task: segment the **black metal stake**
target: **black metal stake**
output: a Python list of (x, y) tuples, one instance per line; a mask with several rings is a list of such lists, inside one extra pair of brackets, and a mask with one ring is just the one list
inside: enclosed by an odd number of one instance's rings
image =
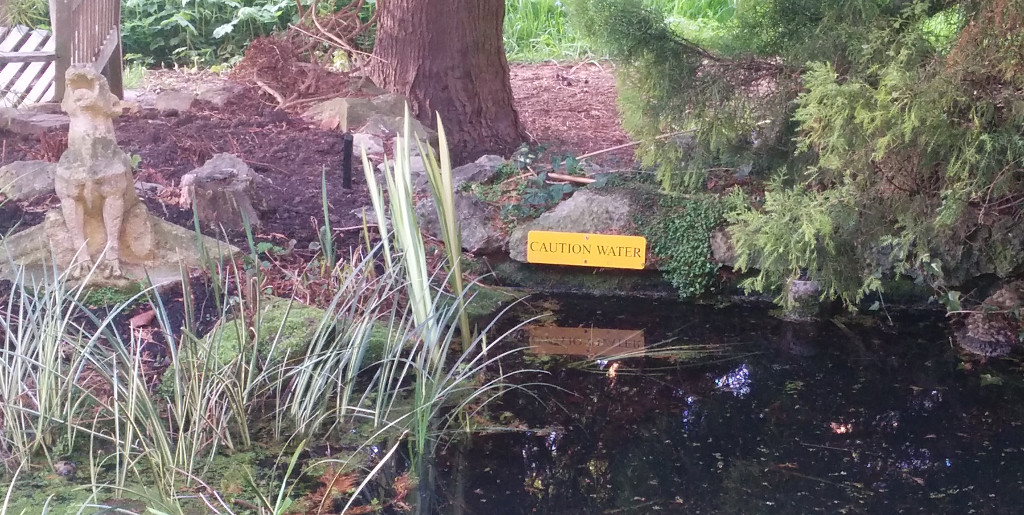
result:
[(353, 143), (353, 135), (347, 132), (344, 136), (342, 170), (342, 177), (343, 187), (346, 189), (352, 189), (352, 165)]

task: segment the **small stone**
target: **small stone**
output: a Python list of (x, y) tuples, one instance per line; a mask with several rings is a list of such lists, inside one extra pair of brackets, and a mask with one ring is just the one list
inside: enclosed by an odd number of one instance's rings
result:
[(817, 320), (821, 312), (821, 286), (817, 281), (801, 279), (790, 279), (787, 283), (785, 289), (787, 301), (787, 305), (781, 316), (786, 320), (803, 322)]
[(711, 232), (710, 237), (710, 243), (712, 254), (712, 259), (718, 264), (730, 267), (734, 267), (736, 263), (736, 254), (731, 237), (725, 228), (718, 228)]
[(505, 159), (500, 156), (496, 155), (484, 155), (473, 162), (476, 164), (491, 167), (496, 169), (507, 162)]
[(379, 87), (369, 78), (364, 76), (360, 76), (354, 80), (350, 87), (351, 91), (368, 95), (375, 96), (386, 94), (387, 91)]
[(76, 475), (78, 468), (77, 464), (74, 462), (65, 460), (55, 461), (53, 465), (55, 474), (63, 478), (71, 479)]
[(54, 181), (56, 169), (56, 164), (43, 161), (34, 160), (32, 161), (17, 161), (0, 167), (0, 192), (9, 198), (17, 200), (27, 200), (42, 195), (54, 193)]
[(179, 113), (190, 111), (196, 96), (189, 92), (174, 90), (168, 90), (158, 94), (155, 100), (155, 106), (158, 111), (167, 116), (175, 116)]
[(161, 185), (156, 183), (137, 181), (136, 180), (135, 185), (136, 192), (142, 195), (153, 196), (157, 195), (165, 187)]
[(337, 129), (345, 132), (363, 125), (373, 116), (377, 113), (377, 108), (370, 99), (358, 98), (336, 98), (314, 105), (305, 112), (303, 116), (318, 122), (321, 128), (326, 130)]
[(197, 100), (207, 102), (218, 108), (222, 108), (234, 97), (244, 91), (244, 87), (237, 83), (229, 81), (211, 85), (206, 85), (200, 88), (197, 96)]
[(215, 155), (201, 167), (196, 169), (182, 177), (180, 204), (184, 207), (193, 207), (200, 221), (206, 226), (217, 228), (221, 226), (239, 230), (245, 228), (246, 221), (253, 228), (260, 224), (258, 211), (254, 205), (253, 199), (257, 183), (269, 183), (266, 179), (255, 172), (242, 160), (232, 154), (222, 153)]
[(361, 156), (363, 151), (368, 155), (379, 155), (384, 153), (384, 148), (382, 139), (378, 136), (370, 134), (360, 133), (355, 133), (353, 136), (353, 152), (356, 157)]
[[(418, 176), (422, 176), (423, 179), (426, 180), (426, 166), (421, 156), (411, 156), (410, 169), (414, 182), (416, 182)], [(377, 168), (379, 172), (383, 173), (385, 169), (384, 163), (380, 163)], [(394, 161), (389, 161), (388, 166), (393, 169), (394, 166)]]

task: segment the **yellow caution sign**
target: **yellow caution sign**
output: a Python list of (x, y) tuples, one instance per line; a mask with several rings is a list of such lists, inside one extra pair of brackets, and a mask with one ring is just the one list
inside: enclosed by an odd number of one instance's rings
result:
[(646, 257), (646, 239), (639, 236), (611, 235), (545, 231), (530, 231), (528, 235), (527, 262), (531, 263), (630, 269), (644, 269)]

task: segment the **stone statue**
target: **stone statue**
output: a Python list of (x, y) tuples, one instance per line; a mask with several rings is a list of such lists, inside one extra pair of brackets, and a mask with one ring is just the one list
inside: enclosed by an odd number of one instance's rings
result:
[(143, 261), (152, 257), (152, 232), (147, 211), (135, 192), (131, 161), (128, 155), (117, 146), (112, 119), (121, 114), (120, 101), (111, 93), (105, 77), (88, 68), (72, 68), (67, 75), (67, 87), (62, 106), (69, 116), (68, 148), (59, 159), (55, 176), (55, 191), (61, 202), (64, 226), (65, 231), (50, 234), (58, 255), (70, 253), (70, 276), (77, 280), (89, 273), (95, 261), (100, 263), (96, 271), (104, 278), (123, 278), (121, 263), (122, 256), (135, 261)]
[(54, 188), (61, 205), (48, 213), (44, 223), (9, 236), (0, 240), (0, 278), (12, 279), (21, 275), (34, 281), (43, 281), (50, 277), (53, 263), (73, 281), (87, 280), (90, 285), (120, 287), (132, 282), (149, 281), (157, 285), (180, 280), (185, 268), (202, 266), (208, 258), (231, 258), (241, 252), (235, 247), (151, 216), (135, 191), (131, 160), (117, 145), (112, 119), (121, 114), (121, 103), (111, 92), (105, 78), (90, 68), (70, 68), (66, 76), (66, 94), (61, 106), (69, 116), (68, 148), (60, 158), (55, 171)]

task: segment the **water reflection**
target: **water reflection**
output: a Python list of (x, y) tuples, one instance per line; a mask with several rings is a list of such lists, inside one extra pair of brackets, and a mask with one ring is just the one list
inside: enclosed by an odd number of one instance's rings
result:
[[(644, 329), (649, 342), (674, 338), (674, 344), (743, 343), (732, 360), (719, 357), (698, 363), (647, 358), (596, 362), (599, 369), (578, 367), (578, 358), (522, 358), (527, 361), (506, 366), (542, 367), (551, 375), (526, 378), (551, 383), (559, 388), (536, 391), (536, 396), (511, 394), (493, 409), (510, 413), (531, 428), (558, 428), (534, 433), (512, 432), (476, 437), (465, 467), (443, 469), (442, 494), (453, 484), (465, 484), (466, 513), (971, 513), (1017, 513), (1024, 500), (1024, 415), (1020, 389), (1009, 385), (981, 387), (980, 372), (960, 369), (957, 357), (950, 352), (942, 316), (905, 318), (897, 330), (852, 325), (789, 326), (755, 310), (706, 308), (676, 304), (634, 306), (600, 301), (604, 312), (619, 312), (624, 322)], [(572, 298), (579, 311), (559, 314), (559, 325), (587, 325), (587, 302)], [(621, 364), (613, 381), (608, 374), (612, 363)]]
[(743, 364), (738, 367), (721, 376), (715, 380), (715, 384), (718, 389), (724, 391), (729, 392), (738, 397), (743, 397), (750, 393), (750, 371), (748, 365)]

